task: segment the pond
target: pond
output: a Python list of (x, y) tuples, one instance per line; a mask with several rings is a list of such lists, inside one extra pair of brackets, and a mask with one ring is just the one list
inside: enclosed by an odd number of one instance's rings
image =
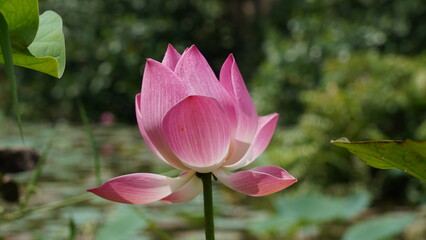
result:
[[(109, 202), (85, 191), (96, 186), (95, 167), (94, 159), (98, 155), (101, 162), (101, 177), (102, 181), (124, 174), (140, 172), (150, 172), (176, 177), (179, 173), (153, 155), (145, 145), (136, 124), (132, 125), (112, 124), (96, 124), (92, 126), (96, 152), (92, 149), (92, 142), (83, 125), (75, 125), (67, 122), (49, 123), (23, 123), (25, 142), (21, 140), (18, 128), (13, 120), (0, 120), (0, 149), (33, 149), (44, 156), (39, 174), (35, 171), (3, 175), (3, 181), (14, 181), (18, 183), (21, 195), (19, 204), (0, 200), (0, 240), (21, 240), (92, 239), (105, 240), (152, 239), (195, 240), (204, 239), (203, 218), (203, 200), (201, 195), (189, 202), (178, 204), (168, 204), (159, 202), (143, 205), (128, 205)], [(217, 239), (238, 240), (263, 239), (290, 239), (299, 240), (322, 239), (338, 239), (357, 240), (362, 236), (369, 235), (372, 225), (377, 235), (390, 237), (405, 236), (397, 239), (417, 240), (426, 235), (426, 208), (422, 205), (403, 209), (393, 208), (386, 212), (371, 208), (372, 194), (364, 189), (344, 195), (326, 195), (303, 183), (303, 179), (298, 183), (283, 192), (259, 198), (249, 197), (230, 190), (222, 184), (216, 182), (213, 187), (214, 196), (215, 223)], [(266, 165), (265, 159), (261, 158), (255, 163)], [(34, 185), (28, 184), (31, 179), (38, 179)]]
[[(73, 234), (78, 239), (114, 239), (154, 239), (201, 239), (203, 235), (203, 216), (202, 195), (190, 202), (172, 205), (159, 202), (145, 205), (134, 206), (109, 202), (86, 192), (85, 190), (96, 186), (94, 162), (95, 155), (92, 149), (91, 142), (84, 127), (62, 122), (54, 124), (48, 123), (23, 123), (25, 143), (23, 144), (14, 121), (5, 120), (0, 131), (0, 149), (17, 148), (33, 149), (41, 154), (45, 152), (47, 156), (39, 179), (29, 200), (29, 208), (40, 208), (25, 216), (19, 216), (19, 204), (3, 202), (0, 211), (1, 223), (0, 227), (3, 238), (8, 240), (41, 239), (69, 239)], [(159, 173), (171, 176), (179, 174), (152, 154), (143, 141), (136, 124), (131, 126), (121, 125), (98, 125), (92, 127), (95, 140), (97, 153), (101, 161), (101, 175), (103, 181), (119, 175), (138, 172), (146, 172)], [(251, 211), (240, 205), (230, 204), (243, 196), (237, 196), (222, 185), (215, 185), (215, 202), (217, 233), (219, 239), (248, 239), (244, 233), (248, 223), (265, 215), (261, 212)], [(26, 184), (35, 172), (34, 171), (7, 176), (19, 183), (21, 195), (24, 195)]]

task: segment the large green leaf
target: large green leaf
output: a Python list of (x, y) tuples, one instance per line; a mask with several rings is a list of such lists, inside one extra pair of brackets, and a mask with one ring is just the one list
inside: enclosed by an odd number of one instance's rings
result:
[(21, 59), (14, 56), (14, 60), (15, 64), (33, 69), (38, 71), (43, 72), (58, 78), (62, 76), (65, 68), (65, 42), (62, 30), (62, 19), (58, 14), (52, 11), (47, 11), (40, 16), (40, 25), (36, 36), (33, 42), (28, 48), (33, 56), (26, 55), (25, 57)]
[[(28, 68), (48, 74), (58, 78), (62, 76), (65, 68), (65, 45), (64, 36), (62, 30), (62, 20), (59, 15), (52, 11), (48, 11), (38, 17), (38, 5), (37, 1), (29, 0), (0, 0), (0, 12), (5, 18), (7, 22), (11, 39), (13, 62), (16, 65)], [(0, 63), (4, 63), (2, 51), (0, 49)]]
[(408, 213), (402, 214), (390, 214), (380, 217), (363, 221), (357, 224), (350, 227), (343, 236), (343, 240), (378, 240), (387, 239), (397, 235), (401, 233), (415, 218), (414, 214)]
[(361, 159), (367, 164), (373, 167), (383, 169), (400, 169), (423, 181), (426, 181), (426, 141), (415, 141), (409, 140), (401, 141), (395, 140), (373, 141), (362, 141), (350, 142), (347, 138), (342, 138), (335, 141), (330, 141), (335, 145), (346, 148)]
[[(8, 25), (12, 46), (15, 49), (24, 50), (31, 44), (35, 37), (39, 24), (39, 19), (38, 0), (0, 0), (0, 12), (4, 17)], [(0, 52), (1, 55), (1, 49)]]

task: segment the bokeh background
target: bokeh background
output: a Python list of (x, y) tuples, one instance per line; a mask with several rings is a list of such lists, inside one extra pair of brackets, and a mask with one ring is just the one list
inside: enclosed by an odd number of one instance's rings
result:
[[(238, 0), (93, 0), (89, 1), (39, 0), (40, 12), (53, 9), (63, 17), (67, 56), (66, 72), (59, 80), (34, 71), (17, 68), (18, 88), (21, 104), (25, 141), (23, 145), (13, 118), (12, 97), (5, 77), (4, 68), (0, 65), (0, 148), (24, 147), (48, 152), (38, 183), (30, 188), (33, 193), (29, 205), (46, 207), (29, 215), (13, 217), (20, 204), (3, 201), (0, 207), (0, 239), (14, 240), (31, 239), (202, 239), (202, 197), (185, 204), (169, 205), (161, 203), (142, 206), (126, 206), (93, 198), (49, 208), (52, 203), (61, 203), (76, 196), (84, 195), (85, 189), (95, 186), (93, 158), (98, 154), (102, 162), (102, 179), (133, 172), (167, 172), (171, 169), (156, 159), (145, 146), (137, 128), (134, 110), (134, 96), (139, 91), (146, 57), (161, 60), (169, 42), (180, 51), (195, 43), (217, 73), (229, 53), (233, 53), (260, 114), (277, 112), (281, 115), (278, 128), (268, 149), (255, 164), (259, 165), (272, 164), (284, 167), (300, 181), (286, 190), (268, 197), (252, 198), (230, 191), (220, 184), (215, 185), (216, 217), (218, 239), (366, 239), (396, 239), (417, 240), (426, 239), (426, 184), (398, 170), (377, 170), (369, 167), (345, 150), (331, 145), (329, 140), (346, 137), (351, 140), (410, 139), (426, 141), (426, 2), (422, 0)], [(82, 123), (78, 100), (86, 110), (95, 138), (95, 153)], [(29, 172), (7, 176), (19, 184), (21, 195), (30, 189), (25, 185), (34, 173)]]

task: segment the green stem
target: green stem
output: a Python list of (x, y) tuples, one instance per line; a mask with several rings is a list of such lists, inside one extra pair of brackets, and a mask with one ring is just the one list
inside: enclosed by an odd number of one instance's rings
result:
[(25, 211), (27, 209), (30, 198), (35, 192), (36, 186), (37, 188), (38, 181), (41, 175), (43, 168), (45, 165), (50, 150), (53, 143), (53, 139), (51, 139), (46, 147), (42, 153), (34, 171), (33, 171), (30, 179), (26, 186), (24, 196), (20, 206), (21, 211)]
[(73, 197), (65, 199), (64, 200), (45, 205), (40, 206), (26, 209), (24, 211), (20, 211), (20, 210), (14, 212), (1, 215), (0, 216), (0, 225), (4, 222), (10, 222), (10, 221), (22, 218), (30, 214), (37, 212), (41, 212), (48, 211), (61, 208), (79, 203), (93, 199), (93, 196), (90, 194), (84, 194), (82, 195)]
[(16, 84), (16, 80), (14, 72), (13, 60), (12, 55), (12, 51), (9, 32), (8, 25), (4, 17), (0, 11), (0, 48), (1, 48), (5, 65), (6, 75), (9, 81), (10, 88), (12, 92), (13, 98), (13, 105), (16, 118), (19, 128), (22, 141), (24, 143), (24, 138), (20, 113), (18, 97)]
[(97, 148), (97, 146), (92, 129), (90, 125), (90, 122), (83, 104), (82, 103), (79, 98), (77, 102), (81, 118), (85, 127), (86, 134), (88, 135), (91, 145), (93, 154), (94, 166), (95, 170), (96, 182), (100, 186), (102, 182), (101, 175), (101, 164)]
[(210, 173), (197, 173), (198, 177), (200, 177), (203, 183), (204, 206), (205, 224), (205, 232), (206, 240), (213, 240), (215, 239), (214, 232), (214, 225), (213, 206), (212, 185), (212, 174)]

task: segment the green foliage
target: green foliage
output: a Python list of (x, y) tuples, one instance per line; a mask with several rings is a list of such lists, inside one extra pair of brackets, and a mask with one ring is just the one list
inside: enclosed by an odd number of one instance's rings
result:
[[(426, 55), (421, 55), (414, 57), (406, 57), (398, 55), (382, 55), (375, 51), (368, 51), (350, 55), (349, 59), (330, 58), (322, 64), (321, 73), (321, 80), (318, 87), (300, 91), (299, 100), (303, 106), (304, 112), (297, 117), (297, 124), (287, 124), (286, 128), (275, 135), (275, 141), (270, 149), (268, 157), (273, 163), (286, 167), (298, 177), (303, 178), (308, 183), (342, 190), (350, 186), (354, 187), (360, 184), (367, 188), (372, 188), (384, 198), (401, 199), (416, 195), (421, 196), (421, 192), (424, 187), (419, 183), (413, 183), (407, 188), (407, 181), (401, 179), (400, 175), (396, 174), (392, 175), (389, 171), (378, 173), (382, 177), (376, 175), (345, 151), (334, 148), (329, 142), (337, 136), (346, 136), (351, 139), (389, 139), (398, 138), (402, 139), (411, 138), (421, 140), (426, 138), (426, 133), (423, 129), (426, 122), (426, 103), (424, 69), (426, 62)], [(385, 184), (395, 181), (399, 184), (399, 193), (393, 193), (390, 185), (386, 189)], [(408, 189), (418, 189), (415, 195), (408, 194)], [(284, 122), (287, 122), (284, 109), (283, 111)], [(421, 198), (411, 199), (418, 202)]]
[(314, 0), (291, 0), (289, 1), (277, 1), (271, 8), (270, 18), (265, 21), (264, 30), (265, 38), (263, 46), (265, 58), (260, 67), (254, 82), (254, 96), (257, 100), (258, 105), (265, 113), (277, 110), (277, 106), (284, 113), (288, 124), (296, 124), (299, 116), (305, 108), (301, 96), (306, 89), (320, 87), (323, 81), (323, 68), (324, 62), (334, 59), (344, 62), (351, 59), (357, 52), (376, 51), (380, 54), (420, 54), (424, 48), (423, 43), (426, 37), (423, 31), (424, 26), (420, 23), (426, 20), (426, 5), (424, 1), (416, 0), (407, 4), (403, 1), (354, 1), (334, 0), (330, 1)]
[(362, 159), (364, 162), (373, 167), (383, 169), (400, 169), (416, 177), (421, 180), (426, 181), (426, 141), (418, 142), (409, 140), (403, 141), (365, 141), (349, 142), (349, 140), (345, 138), (332, 141), (333, 144), (347, 149), (354, 154)]
[[(60, 16), (52, 11), (48, 11), (41, 15), (39, 20), (38, 11), (38, 0), (21, 0), (17, 1), (0, 1), (0, 13), (4, 16), (9, 27), (12, 48), (13, 64), (28, 68), (48, 74), (58, 78), (62, 76), (65, 66), (65, 43), (62, 31), (62, 20)], [(0, 49), (0, 63), (4, 63), (2, 51)]]
[(33, 42), (28, 48), (30, 52), (34, 57), (28, 56), (23, 57), (19, 55), (16, 60), (18, 66), (22, 60), (22, 66), (46, 73), (55, 77), (59, 78), (63, 75), (65, 68), (65, 42), (62, 30), (62, 20), (59, 15), (52, 11), (47, 11), (40, 16), (40, 23), (37, 34)]
[(415, 217), (412, 213), (401, 213), (399, 214), (389, 214), (360, 222), (350, 227), (344, 235), (342, 239), (345, 240), (357, 240), (361, 239), (366, 240), (379, 240), (388, 239), (395, 236), (399, 234), (411, 223), (412, 223)]
[[(359, 51), (375, 50), (379, 53), (416, 54), (421, 52), (426, 37), (419, 22), (426, 20), (422, 13), (426, 8), (422, 0), (416, 0), (409, 4), (399, 1), (385, 4), (381, 1), (350, 2), (341, 0), (325, 1), (260, 1), (238, 1), (232, 2), (221, 0), (195, 1), (191, 0), (171, 1), (147, 1), (131, 0), (119, 2), (113, 0), (82, 2), (45, 0), (40, 2), (42, 9), (53, 9), (64, 18), (68, 52), (68, 72), (61, 81), (52, 82), (43, 76), (23, 72), (23, 78), (39, 79), (30, 83), (23, 89), (24, 115), (37, 119), (57, 120), (63, 118), (77, 120), (78, 112), (74, 99), (80, 97), (85, 104), (90, 118), (96, 118), (104, 111), (112, 111), (119, 120), (134, 123), (134, 111), (127, 106), (134, 101), (134, 96), (140, 89), (140, 81), (146, 57), (160, 60), (168, 43), (175, 45), (180, 51), (192, 44), (197, 44), (217, 72), (228, 53), (233, 52), (245, 79), (252, 87), (251, 93), (255, 98), (260, 113), (267, 113), (277, 111), (282, 112), (286, 124), (296, 125), (305, 107), (300, 97), (305, 90), (321, 86), (323, 62), (333, 59), (347, 60)], [(31, 105), (44, 106), (45, 112), (36, 111)], [(7, 102), (2, 101), (2, 105), (7, 106)], [(251, 82), (253, 74), (256, 78)]]
[(12, 1), (2, 0), (0, 3), (0, 12), (5, 18), (9, 28), (9, 32), (11, 36), (12, 44), (12, 48), (20, 50), (25, 50), (33, 41), (38, 29), (39, 21), (38, 0), (22, 0)]
[(0, 49), (3, 54), (3, 58), (5, 65), (5, 70), (8, 82), (9, 82), (9, 86), (12, 97), (13, 107), (16, 119), (18, 125), (20, 130), (21, 140), (24, 141), (24, 138), (21, 117), (21, 113), (19, 104), (18, 95), (16, 84), (16, 80), (12, 56), (12, 48), (8, 25), (4, 16), (0, 12)]
[[(85, 105), (89, 118), (96, 119), (103, 111), (112, 111), (120, 121), (134, 123), (134, 108), (129, 106), (133, 105), (135, 94), (140, 90), (142, 74), (146, 58), (161, 60), (169, 42), (181, 52), (190, 45), (196, 44), (207, 58), (217, 73), (229, 53), (233, 52), (248, 80), (253, 72), (262, 55), (261, 51), (252, 51), (260, 45), (259, 27), (252, 16), (245, 16), (242, 7), (243, 3), (237, 2), (230, 3), (224, 0), (195, 1), (191, 0), (171, 1), (167, 0), (151, 1), (130, 0), (126, 1), (102, 0), (77, 2), (71, 1), (40, 0), (40, 9), (53, 9), (62, 16), (67, 40), (67, 73), (58, 81), (52, 81), (44, 76), (25, 71), (20, 72), (23, 79), (31, 77), (35, 81), (27, 82), (25, 88), (21, 90), (24, 116), (31, 116), (31, 119), (47, 119), (56, 121), (63, 118), (78, 120), (78, 108), (74, 100), (79, 97)], [(44, 111), (35, 111), (34, 105), (43, 106)], [(5, 101), (0, 101), (0, 107), (7, 110)]]

